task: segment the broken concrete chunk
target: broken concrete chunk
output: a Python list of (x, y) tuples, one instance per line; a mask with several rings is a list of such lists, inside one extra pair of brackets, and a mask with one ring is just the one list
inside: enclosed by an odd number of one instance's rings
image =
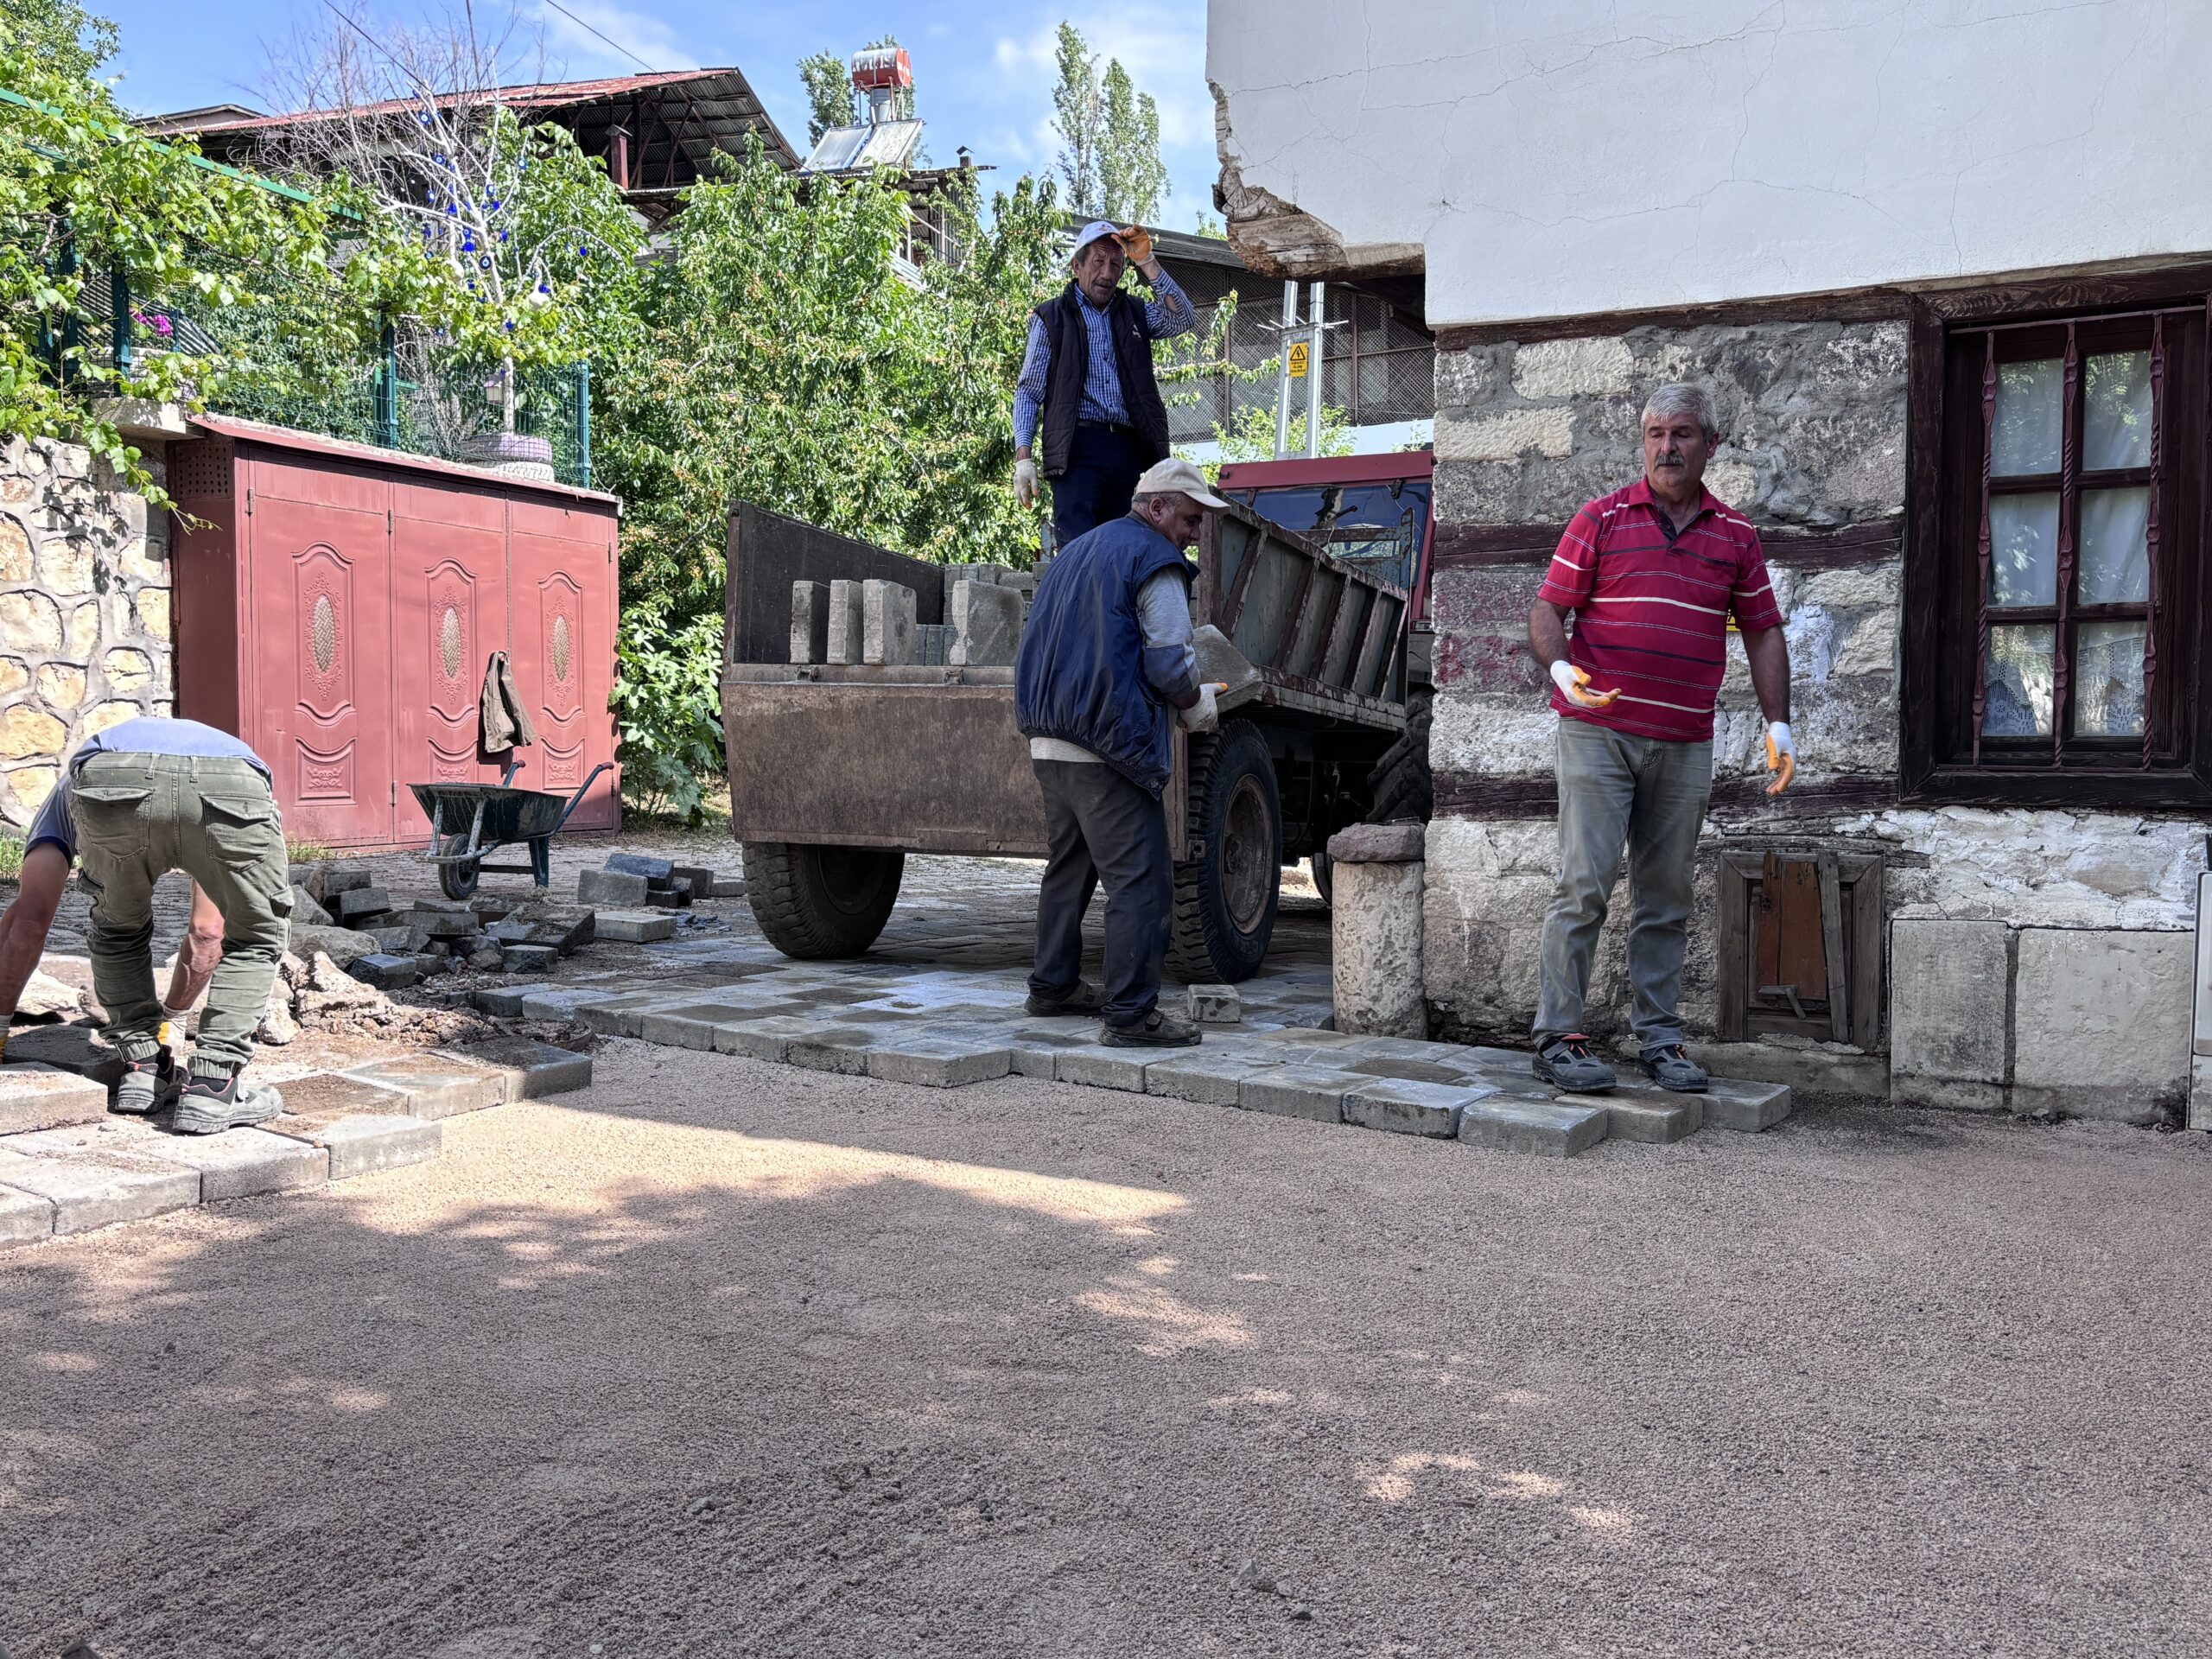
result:
[(835, 664), (859, 664), (862, 660), (863, 641), (861, 583), (856, 581), (834, 580), (830, 583), (830, 594), (825, 662)]
[(827, 583), (798, 580), (792, 584), (791, 620), (790, 632), (789, 661), (795, 664), (810, 664), (827, 661), (830, 606), (830, 588)]
[(917, 598), (912, 589), (899, 583), (873, 579), (861, 582), (862, 638), (861, 662), (870, 665), (898, 665), (912, 662), (914, 653), (914, 631), (917, 625)]
[(419, 961), (416, 957), (379, 951), (358, 958), (347, 970), (351, 976), (364, 984), (379, 988), (398, 988), (413, 985), (420, 976)]
[(645, 874), (613, 870), (584, 870), (578, 876), (577, 897), (580, 903), (590, 905), (635, 906), (646, 902), (651, 885)]
[(325, 956), (341, 967), (379, 948), (379, 940), (369, 932), (337, 927), (303, 926), (295, 924), (290, 931), (290, 945), (295, 951), (305, 957)]
[(291, 889), (293, 901), (292, 919), (295, 925), (328, 925), (334, 919), (327, 909), (302, 886), (295, 883)]

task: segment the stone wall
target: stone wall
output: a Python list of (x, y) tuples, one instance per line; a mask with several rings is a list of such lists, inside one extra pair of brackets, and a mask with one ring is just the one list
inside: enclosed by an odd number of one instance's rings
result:
[(168, 514), (149, 514), (143, 498), (115, 484), (80, 446), (16, 440), (0, 448), (0, 821), (20, 830), (54, 787), (60, 761), (82, 739), (140, 714), (169, 714), (173, 694)]
[[(1639, 410), (1650, 387), (1668, 379), (1701, 383), (1715, 396), (1723, 435), (1707, 486), (1770, 532), (1769, 560), (1787, 619), (1801, 766), (1794, 792), (1769, 804), (1754, 785), (1764, 776), (1763, 721), (1735, 641), (1716, 723), (1716, 804), (1705, 834), (1681, 1009), (1694, 1033), (1711, 1034), (1716, 1024), (1719, 855), (1728, 847), (1810, 846), (1880, 855), (1891, 922), (1980, 923), (1999, 935), (1998, 1062), (1941, 1062), (1979, 1088), (1950, 1090), (1942, 1103), (2088, 1109), (2099, 1090), (2081, 1086), (2066, 1057), (2019, 1039), (2029, 1026), (2085, 1019), (2056, 954), (2024, 932), (2069, 929), (2101, 965), (2082, 995), (2100, 1007), (2157, 1004), (2156, 1038), (2130, 1059), (2107, 1041), (2090, 1046), (2101, 1077), (2125, 1078), (2129, 1100), (2111, 1115), (2136, 1116), (2186, 1093), (2189, 1053), (2172, 1036), (2188, 1011), (2186, 931), (2194, 925), (2194, 883), (2205, 861), (2203, 823), (2121, 813), (1853, 807), (1896, 779), (1903, 557), (1790, 563), (1791, 533), (1897, 523), (1904, 502), (1907, 337), (1901, 322), (1712, 326), (1438, 353), (1436, 510), (1442, 559), (1431, 585), (1438, 694), (1430, 751), (1440, 797), (1427, 848), (1424, 977), (1440, 1028), (1472, 1038), (1524, 1034), (1535, 1010), (1537, 943), (1556, 868), (1555, 821), (1548, 798), (1555, 721), (1526, 644), (1526, 620), (1542, 562), (1452, 563), (1455, 531), (1528, 525), (1531, 547), (1547, 542), (1581, 504), (1640, 476)], [(1588, 1023), (1601, 1036), (1625, 1031), (1623, 890), (1600, 946)], [(1986, 1019), (1989, 1007), (1936, 995), (1913, 1005), (1925, 1029)], [(1891, 977), (1893, 1005), (1950, 982), (1910, 965)], [(1941, 930), (1914, 943), (1930, 949), (1952, 937)]]

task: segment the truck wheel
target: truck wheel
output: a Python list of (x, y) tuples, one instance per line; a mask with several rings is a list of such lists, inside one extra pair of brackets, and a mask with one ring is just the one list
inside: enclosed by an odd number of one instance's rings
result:
[(895, 904), (903, 876), (903, 851), (784, 842), (745, 842), (743, 848), (747, 895), (756, 920), (768, 941), (786, 956), (800, 959), (846, 958), (864, 953), (880, 934)]
[(1365, 821), (1381, 823), (1414, 819), (1427, 822), (1433, 815), (1433, 782), (1429, 760), (1429, 741), (1433, 715), (1433, 692), (1418, 690), (1409, 693), (1407, 731), (1384, 754), (1368, 776), (1372, 804)]
[(1272, 758), (1257, 728), (1246, 721), (1225, 723), (1216, 734), (1192, 738), (1188, 750), (1188, 834), (1197, 855), (1175, 868), (1175, 905), (1167, 965), (1186, 982), (1239, 982), (1256, 972), (1265, 957), (1277, 911), (1282, 846), (1281, 812)]
[(1332, 879), (1333, 875), (1333, 863), (1325, 848), (1317, 847), (1310, 858), (1311, 871), (1317, 891), (1324, 906), (1333, 908)]

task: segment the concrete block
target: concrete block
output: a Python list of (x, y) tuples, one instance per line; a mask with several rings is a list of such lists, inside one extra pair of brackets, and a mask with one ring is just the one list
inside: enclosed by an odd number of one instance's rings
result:
[(1144, 1092), (1146, 1066), (1179, 1051), (1134, 1049), (1091, 1043), (1059, 1051), (1055, 1057), (1053, 1076), (1058, 1081), (1103, 1088)]
[(410, 923), (366, 930), (376, 943), (376, 951), (385, 955), (412, 955), (416, 944), (416, 930)]
[[(336, 1181), (435, 1159), (442, 1150), (442, 1125), (413, 1116), (362, 1113), (356, 1115), (324, 1116), (288, 1113), (266, 1126), (272, 1131), (321, 1149), (327, 1160), (329, 1179)], [(289, 1084), (286, 1090), (288, 1107), (294, 1093)]]
[(861, 661), (868, 664), (895, 665), (912, 662), (914, 653), (914, 631), (917, 625), (917, 600), (913, 590), (901, 584), (872, 578), (861, 583), (862, 647)]
[(2185, 1105), (2190, 1091), (2195, 940), (2190, 933), (2030, 928), (2020, 931), (2018, 944), (2012, 1109), (2017, 1113), (2051, 1111), (2122, 1122), (2150, 1123)]
[(1332, 981), (1338, 1030), (1350, 1033), (1370, 1033), (1413, 1039), (1427, 1037), (1427, 1014), (1422, 963), (1425, 862), (1413, 861), (1351, 861), (1336, 866), (1332, 910)]
[(1609, 1131), (1609, 1113), (1605, 1104), (1577, 1101), (1545, 1103), (1500, 1096), (1472, 1103), (1462, 1113), (1459, 1134), (1461, 1141), (1491, 1149), (1559, 1157), (1573, 1156), (1603, 1140)]
[(912, 645), (907, 661), (912, 665), (933, 666), (948, 666), (955, 639), (954, 629), (948, 624), (931, 624), (917, 623), (912, 631)]
[(606, 871), (644, 876), (651, 883), (664, 884), (679, 872), (672, 861), (652, 855), (617, 851), (606, 856), (602, 867)]
[(553, 946), (526, 944), (515, 944), (504, 946), (501, 952), (503, 970), (511, 975), (542, 973), (549, 970), (556, 963), (560, 953)]
[(1254, 1071), (1240, 1083), (1236, 1104), (1241, 1109), (1325, 1122), (1340, 1122), (1344, 1120), (1343, 1104), (1347, 1093), (1374, 1080), (1320, 1065), (1284, 1065)]
[(291, 888), (293, 901), (292, 920), (296, 925), (330, 925), (334, 918), (303, 887), (295, 883)]
[(44, 1199), (54, 1206), (54, 1233), (68, 1235), (117, 1223), (143, 1219), (199, 1204), (201, 1177), (197, 1171), (144, 1158), (88, 1152), (73, 1155), (30, 1155), (0, 1150), (0, 1185)]
[(1176, 1058), (1155, 1060), (1145, 1069), (1145, 1087), (1147, 1093), (1205, 1103), (1233, 1107), (1238, 1104), (1240, 1086), (1245, 1079), (1272, 1069), (1270, 1062), (1243, 1050), (1217, 1050), (1210, 1043)]
[(69, 1124), (98, 1122), (106, 1116), (109, 1098), (108, 1087), (73, 1073), (33, 1065), (15, 1063), (0, 1069), (0, 1135), (29, 1132)]
[(362, 956), (349, 966), (347, 972), (364, 984), (384, 989), (400, 988), (413, 985), (420, 976), (421, 969), (416, 957), (381, 952)]
[(827, 661), (830, 600), (828, 583), (798, 580), (792, 585), (791, 616), (789, 639), (789, 661), (795, 664), (819, 664)]
[(1471, 1082), (1489, 1083), (1488, 1077), (1470, 1077), (1468, 1068), (1418, 1059), (1404, 1059), (1385, 1055), (1370, 1055), (1340, 1049), (1332, 1055), (1331, 1065), (1370, 1077), (1451, 1085), (1467, 1086)]
[(830, 609), (825, 650), (825, 662), (837, 664), (859, 664), (863, 661), (862, 583), (857, 581), (833, 580), (830, 584)]
[(671, 1000), (663, 993), (645, 993), (579, 1005), (571, 1016), (594, 1033), (641, 1039), (643, 1020), (648, 1013), (666, 1007)]
[(1387, 1079), (1365, 1082), (1346, 1093), (1342, 1103), (1343, 1121), (1365, 1128), (1438, 1138), (1455, 1136), (1463, 1110), (1495, 1093), (1490, 1089), (1433, 1082)]
[(952, 1087), (1004, 1077), (1012, 1070), (1012, 1050), (1003, 1044), (995, 1044), (980, 1036), (972, 1039), (922, 1033), (881, 1038), (866, 1051), (868, 1075), (880, 1079), (936, 1087)]
[(352, 1069), (340, 1075), (403, 1090), (410, 1099), (407, 1115), (434, 1121), (502, 1103), (507, 1096), (505, 1077), (489, 1070), (448, 1057), (437, 1058), (423, 1055), (377, 1062)]
[(541, 905), (531, 906), (511, 919), (527, 923), (527, 931), (520, 943), (549, 946), (564, 957), (592, 941), (595, 936), (595, 912), (589, 908), (560, 906)]
[(1662, 1145), (1684, 1139), (1703, 1126), (1702, 1099), (1695, 1095), (1666, 1095), (1657, 1099), (1639, 1093), (1630, 1096), (1618, 1090), (1597, 1101), (1606, 1112), (1607, 1139)]
[(10, 1065), (34, 1065), (71, 1074), (96, 1084), (105, 1090), (111, 1090), (126, 1069), (120, 1053), (108, 1045), (94, 1027), (82, 1024), (17, 1027), (10, 1033), (6, 1055)]
[(706, 1004), (642, 1009), (639, 1012), (635, 1033), (641, 1040), (661, 1046), (709, 1051), (715, 1048), (714, 1032), (716, 1027), (738, 1022), (746, 1017), (726, 1005)]
[(746, 880), (741, 875), (734, 877), (717, 875), (715, 879), (711, 896), (716, 899), (741, 899), (747, 896)]
[(52, 1201), (38, 1195), (0, 1185), (0, 1249), (36, 1242), (51, 1236), (54, 1231), (55, 1207)]
[(609, 869), (580, 871), (576, 897), (581, 904), (597, 906), (634, 906), (645, 904), (651, 885), (645, 874)]
[(311, 896), (326, 906), (339, 894), (371, 887), (372, 879), (372, 873), (365, 864), (320, 861), (308, 866), (302, 884)]
[(2010, 1047), (2012, 994), (2010, 930), (2004, 922), (1899, 919), (1891, 927), (1890, 1096), (1898, 1103), (1980, 1109), (2002, 1109)]
[(539, 1099), (591, 1087), (594, 1064), (589, 1055), (518, 1036), (496, 1037), (435, 1054), (487, 1069), (504, 1080), (505, 1101)]
[(1426, 825), (1416, 822), (1355, 824), (1332, 836), (1327, 845), (1327, 857), (1335, 864), (1421, 861), (1424, 858)]
[(405, 1113), (410, 1097), (403, 1087), (352, 1076), (325, 1072), (285, 1081), (280, 1087), (286, 1115), (307, 1118), (332, 1119), (358, 1114), (391, 1115)]
[(355, 926), (362, 918), (392, 910), (391, 896), (387, 891), (379, 887), (363, 887), (340, 893), (328, 908), (341, 925)]
[(696, 901), (714, 897), (716, 878), (715, 873), (709, 868), (677, 865), (672, 868), (671, 881), (688, 883), (688, 895)]
[(947, 613), (955, 634), (948, 658), (950, 664), (964, 666), (1009, 665), (1014, 663), (1018, 651), (1024, 610), (1022, 596), (1017, 590), (971, 581), (961, 581), (952, 584)]
[(472, 913), (464, 910), (457, 913), (436, 913), (425, 916), (418, 912), (415, 925), (432, 941), (465, 939), (478, 931), (478, 922)]
[(206, 1203), (323, 1185), (329, 1179), (329, 1158), (323, 1147), (257, 1127), (244, 1127), (207, 1136), (166, 1135), (151, 1154), (198, 1173), (200, 1202)]
[(667, 939), (674, 936), (676, 919), (660, 910), (627, 911), (601, 910), (595, 917), (595, 938), (610, 942), (645, 943)]
[(379, 942), (374, 935), (362, 931), (344, 928), (303, 925), (295, 921), (290, 929), (289, 943), (293, 951), (304, 958), (319, 952), (327, 955), (341, 969), (364, 955), (378, 950)]
[[(954, 615), (955, 588), (963, 582), (979, 586), (1014, 586), (1019, 597), (1019, 574), (1009, 565), (996, 563), (947, 564), (943, 570), (943, 590), (944, 613), (949, 620)], [(1033, 592), (1033, 582), (1029, 589)]]
[(1190, 1018), (1203, 1025), (1233, 1026), (1241, 1022), (1244, 1012), (1241, 995), (1234, 986), (1224, 984), (1198, 984), (1187, 987), (1187, 1006)]
[(1096, 1026), (1089, 1018), (1071, 1018), (1051, 1022), (1060, 1030), (1044, 1024), (1014, 1027), (1005, 1037), (1011, 1056), (1011, 1074), (1050, 1081), (1056, 1077), (1058, 1055), (1070, 1049), (1095, 1047)]
[(484, 986), (476, 989), (471, 995), (471, 1001), (480, 1010), (498, 1018), (512, 1018), (519, 1015), (522, 998), (526, 993), (525, 988), (502, 986)]
[(1789, 1085), (1739, 1079), (1714, 1077), (1701, 1099), (1704, 1128), (1740, 1133), (1759, 1133), (1784, 1121), (1792, 1111), (1792, 1091)]

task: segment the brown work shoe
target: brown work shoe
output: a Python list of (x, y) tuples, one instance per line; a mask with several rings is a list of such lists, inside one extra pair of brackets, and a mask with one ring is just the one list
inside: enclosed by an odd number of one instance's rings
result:
[(1129, 1027), (1102, 1026), (1100, 1041), (1104, 1046), (1160, 1047), (1193, 1046), (1202, 1042), (1202, 1033), (1193, 1022), (1154, 1008), (1136, 1024)]

